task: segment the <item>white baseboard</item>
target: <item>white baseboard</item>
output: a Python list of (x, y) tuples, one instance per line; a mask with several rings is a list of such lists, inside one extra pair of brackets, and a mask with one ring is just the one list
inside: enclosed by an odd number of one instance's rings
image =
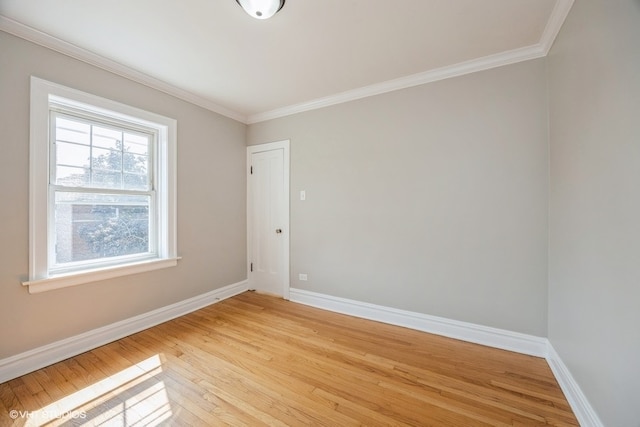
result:
[(604, 427), (597, 414), (563, 362), (547, 338), (540, 337), (464, 322), (402, 310), (292, 288), (290, 292), (290, 300), (299, 303), (327, 310), (404, 327), (510, 351), (545, 358), (579, 422), (582, 427)]
[(547, 339), (540, 337), (464, 322), (382, 306), (291, 288), (290, 293), (290, 300), (296, 302), (332, 311), (413, 329), (479, 344), (539, 357), (547, 357)]
[[(548, 339), (495, 328), (382, 306), (291, 288), (289, 293), (291, 301), (327, 310), (413, 329), (488, 346), (545, 358), (556, 378), (579, 422), (582, 427), (604, 427), (597, 414), (562, 360), (551, 344)], [(4, 382), (132, 334), (184, 315), (248, 290), (248, 281), (242, 281), (147, 313), (90, 331), (4, 359), (0, 360), (0, 383)]]
[(248, 290), (248, 284), (245, 280), (192, 298), (96, 329), (0, 360), (0, 383), (4, 382), (92, 349), (186, 314)]
[(602, 422), (577, 383), (571, 374), (569, 370), (551, 344), (549, 342), (548, 349), (547, 361), (577, 419), (582, 427), (605, 427)]

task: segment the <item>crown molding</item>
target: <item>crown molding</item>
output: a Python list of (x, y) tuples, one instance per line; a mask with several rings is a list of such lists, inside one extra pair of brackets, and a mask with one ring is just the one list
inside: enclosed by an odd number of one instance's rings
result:
[(574, 0), (557, 0), (542, 35), (539, 45), (545, 56), (548, 54), (559, 32), (567, 17), (569, 12), (573, 5)]
[(182, 89), (124, 65), (35, 29), (4, 16), (0, 15), (0, 30), (49, 49), (118, 75), (193, 104), (246, 124), (247, 116), (219, 105), (209, 100)]
[(248, 116), (247, 123), (251, 124), (338, 104), (344, 103), (389, 92), (473, 73), (546, 56), (554, 42), (575, 0), (557, 0), (548, 20), (540, 40), (537, 44), (492, 55), (403, 77), (316, 99)]
[(537, 44), (415, 74), (355, 89), (308, 101), (247, 116), (219, 105), (209, 100), (116, 62), (0, 15), (0, 30), (116, 74), (240, 122), (247, 124), (251, 124), (339, 104), (398, 90), (460, 76), (546, 56), (551, 48), (575, 0), (557, 0), (540, 39)]
[(301, 103), (248, 116), (247, 124), (251, 124), (343, 103), (398, 90), (460, 76), (472, 73), (541, 57), (545, 55), (540, 45), (534, 45), (459, 63), (431, 70), (347, 91)]

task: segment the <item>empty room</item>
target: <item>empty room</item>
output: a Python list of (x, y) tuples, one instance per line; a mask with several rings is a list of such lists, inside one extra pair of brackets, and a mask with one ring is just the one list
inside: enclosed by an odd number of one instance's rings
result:
[(531, 425), (640, 427), (640, 46), (640, 0), (237, 0), (149, 1), (0, 0), (0, 426), (300, 425), (517, 426)]

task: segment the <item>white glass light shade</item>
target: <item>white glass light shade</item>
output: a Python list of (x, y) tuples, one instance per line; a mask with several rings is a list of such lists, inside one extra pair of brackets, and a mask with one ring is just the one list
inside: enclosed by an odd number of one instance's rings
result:
[(236, 0), (245, 11), (249, 15), (257, 19), (267, 19), (275, 15), (283, 6), (286, 0)]

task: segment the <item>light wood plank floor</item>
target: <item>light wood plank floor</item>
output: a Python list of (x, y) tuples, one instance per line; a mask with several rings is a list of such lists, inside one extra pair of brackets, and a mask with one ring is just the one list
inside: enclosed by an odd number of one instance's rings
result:
[(217, 425), (276, 426), (314, 425), (319, 426), (483, 426), (578, 425), (546, 362), (542, 359), (489, 348), (379, 323), (323, 311), (257, 293), (248, 292), (0, 385), (0, 425), (79, 425), (134, 426), (162, 425), (209, 426)]

